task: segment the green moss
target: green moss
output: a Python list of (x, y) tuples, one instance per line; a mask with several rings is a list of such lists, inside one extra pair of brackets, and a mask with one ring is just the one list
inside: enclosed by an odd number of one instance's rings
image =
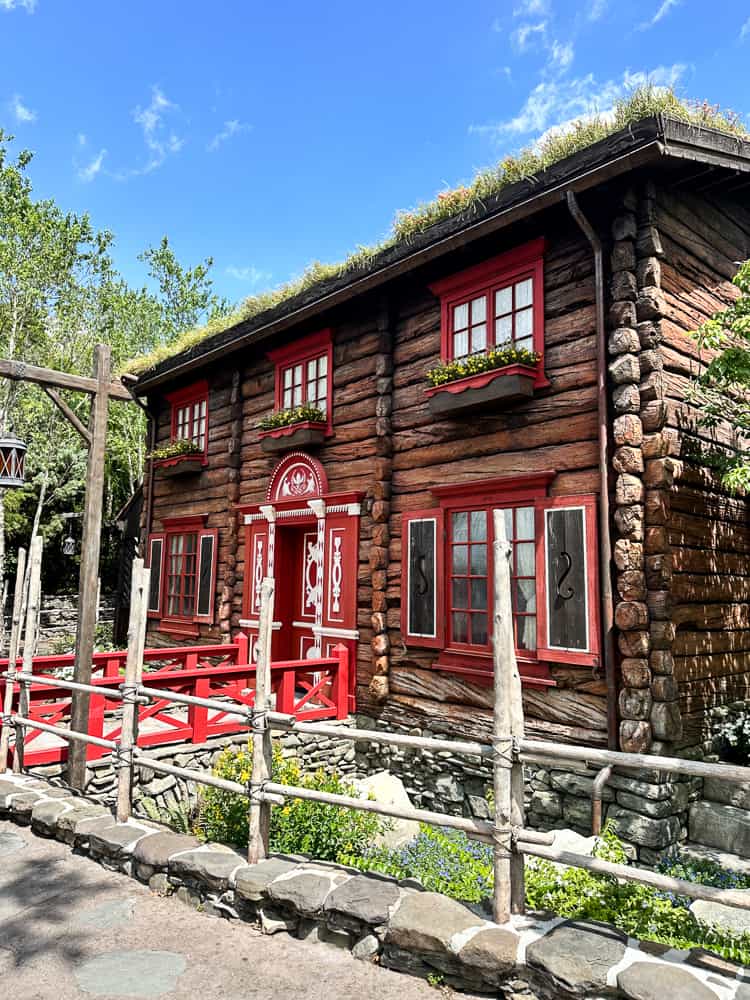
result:
[(636, 89), (627, 97), (617, 102), (612, 116), (577, 120), (563, 131), (500, 161), (495, 167), (478, 172), (470, 184), (441, 192), (436, 198), (396, 215), (389, 234), (382, 242), (372, 246), (360, 246), (342, 262), (331, 264), (312, 262), (301, 276), (276, 288), (248, 298), (229, 315), (217, 318), (204, 326), (184, 333), (172, 342), (127, 363), (123, 370), (138, 374), (142, 374), (170, 357), (185, 351), (211, 336), (257, 316), (281, 303), (329, 279), (364, 270), (382, 253), (396, 245), (406, 243), (436, 223), (453, 216), (464, 214), (468, 217), (481, 211), (487, 199), (494, 197), (511, 184), (527, 178), (617, 132), (646, 118), (662, 114), (696, 126), (709, 128), (740, 137), (750, 134), (739, 116), (713, 105), (682, 100), (672, 90), (646, 85)]

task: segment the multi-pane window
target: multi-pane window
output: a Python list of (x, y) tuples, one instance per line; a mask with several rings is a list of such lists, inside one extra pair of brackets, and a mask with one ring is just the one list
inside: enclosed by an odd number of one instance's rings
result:
[(487, 511), (455, 511), (450, 516), (450, 632), (453, 643), (485, 647), (488, 643), (489, 628), (488, 613), (488, 546)]
[(205, 455), (207, 450), (208, 432), (208, 382), (203, 380), (167, 395), (166, 399), (171, 405), (171, 436), (173, 440), (185, 440), (193, 442)]
[[(510, 344), (518, 348), (534, 349), (534, 290), (532, 277), (525, 277), (520, 280), (489, 289), (481, 294), (452, 306), (452, 357), (456, 359), (482, 352), (492, 347)], [(488, 311), (492, 317), (488, 325)]]
[(555, 473), (539, 472), (516, 478), (506, 477), (462, 484), (448, 484), (431, 488), (442, 506), (402, 514), (402, 634), (406, 645), (440, 650), (433, 666), (482, 677), (493, 671), (493, 648), (495, 511), (503, 518), (505, 537), (510, 546), (509, 581), (514, 643), (523, 677), (541, 684), (552, 683), (545, 661), (594, 666), (599, 665), (599, 628), (597, 564), (596, 497), (592, 495), (548, 496), (547, 491)]
[(511, 585), (515, 643), (517, 650), (532, 651), (536, 648), (536, 580), (535, 557), (535, 508), (531, 506), (505, 508), (505, 527), (507, 539), (512, 543), (511, 576)]
[(282, 390), (282, 408), (287, 409), (306, 404), (317, 407), (325, 414), (327, 413), (328, 393), (328, 357), (327, 353), (306, 361), (284, 367), (281, 372)]
[(192, 618), (195, 612), (195, 605), (197, 570), (197, 532), (168, 534), (166, 593), (167, 613), (169, 617), (182, 618)]
[(462, 359), (502, 346), (511, 346), (543, 354), (544, 342), (543, 330), (544, 316), (543, 262), (545, 243), (543, 239), (538, 239), (456, 274), (451, 275), (430, 285), (431, 290), (441, 299), (441, 355), (444, 362)]
[[(449, 514), (449, 637), (453, 644), (487, 648), (491, 634), (490, 603), (492, 588), (491, 548), (492, 538), (492, 510), (483, 510), (454, 511)], [(516, 648), (526, 652), (533, 651), (536, 645), (535, 511), (533, 506), (507, 507), (504, 512), (506, 536), (512, 545), (511, 580), (514, 631)]]
[(194, 442), (201, 450), (205, 450), (206, 444), (207, 414), (207, 400), (204, 398), (176, 406), (175, 410), (174, 425), (175, 431), (174, 436), (179, 439), (185, 439)]
[(324, 414), (328, 433), (332, 432), (332, 413), (333, 337), (330, 329), (325, 329), (270, 351), (267, 357), (275, 364), (275, 384), (274, 405), (277, 410), (288, 410), (304, 405), (317, 408)]

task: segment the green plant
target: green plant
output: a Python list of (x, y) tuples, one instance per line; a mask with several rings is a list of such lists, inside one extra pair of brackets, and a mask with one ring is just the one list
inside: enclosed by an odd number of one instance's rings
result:
[(270, 430), (303, 422), (313, 422), (320, 423), (326, 420), (325, 413), (318, 407), (308, 404), (304, 404), (293, 408), (279, 410), (263, 418), (260, 423), (261, 430)]
[[(750, 889), (750, 875), (724, 868), (717, 862), (710, 859), (700, 859), (683, 855), (678, 851), (669, 853), (662, 858), (657, 867), (659, 871), (676, 878), (684, 879), (688, 881), (724, 889)], [(675, 897), (683, 906), (688, 906), (692, 901), (685, 897)]]
[[(341, 861), (345, 858), (363, 852), (384, 827), (381, 821), (373, 814), (301, 799), (287, 799), (283, 806), (276, 806), (271, 809), (270, 842), (272, 849), (279, 852), (308, 854), (320, 860)], [(211, 788), (201, 789), (196, 832), (205, 839), (246, 846), (248, 840), (247, 797)], [(321, 770), (312, 775), (302, 775), (298, 762), (283, 758), (277, 745), (273, 755), (272, 778), (275, 782), (342, 795), (356, 796), (355, 789), (335, 772), (328, 774)], [(212, 772), (220, 777), (245, 784), (249, 783), (252, 767), (252, 742), (245, 748), (227, 748), (221, 752)]]
[(470, 840), (461, 832), (446, 828), (437, 828), (422, 824), (415, 840), (399, 849), (372, 848), (357, 857), (351, 856), (345, 862), (363, 870), (375, 870), (400, 878), (417, 878), (428, 890), (436, 891), (467, 902), (479, 902), (491, 895), (493, 883), (493, 858), (491, 848)]
[(750, 713), (743, 712), (727, 720), (717, 727), (716, 734), (719, 739), (719, 752), (722, 759), (726, 761), (744, 766), (750, 762)]
[[(735, 935), (721, 927), (711, 926), (698, 921), (687, 908), (689, 901), (634, 882), (627, 882), (572, 867), (562, 868), (547, 861), (530, 858), (526, 864), (526, 902), (529, 910), (546, 911), (568, 918), (597, 920), (612, 924), (635, 938), (650, 940), (679, 948), (701, 947), (743, 964), (750, 962), (750, 933)], [(480, 902), (489, 898), (493, 889), (493, 857), (491, 848), (469, 840), (462, 832), (422, 826), (419, 836), (400, 850), (372, 849), (355, 858), (346, 858), (346, 862), (364, 870), (375, 870), (400, 878), (416, 878), (427, 888), (466, 902)], [(685, 862), (673, 857), (663, 859), (660, 869), (672, 875), (723, 887), (750, 887), (750, 878), (725, 870), (711, 862)], [(607, 824), (594, 850), (597, 857), (619, 864), (627, 864), (627, 856), (611, 825)]]
[(483, 353), (475, 354), (466, 358), (440, 364), (429, 370), (426, 377), (432, 386), (437, 386), (455, 381), (464, 377), (497, 369), (514, 364), (519, 364), (533, 367), (537, 365), (541, 357), (539, 353), (507, 343), (498, 346)]
[(665, 115), (701, 128), (710, 128), (739, 137), (747, 137), (748, 131), (739, 116), (709, 103), (681, 100), (672, 89), (647, 84), (633, 90), (631, 94), (616, 102), (613, 115), (587, 115), (514, 155), (506, 157), (495, 166), (477, 173), (470, 183), (440, 192), (434, 199), (397, 214), (385, 239), (374, 246), (358, 246), (342, 263), (326, 264), (316, 261), (309, 265), (301, 276), (274, 289), (249, 297), (230, 314), (216, 316), (204, 326), (188, 330), (174, 340), (129, 361), (122, 370), (141, 374), (173, 355), (181, 353), (211, 336), (254, 318), (282, 303), (326, 282), (369, 269), (381, 255), (399, 244), (408, 243), (435, 224), (451, 217), (464, 215), (468, 218), (484, 211), (486, 202), (515, 182), (527, 179), (558, 162), (635, 123), (651, 116)]
[(197, 819), (197, 807), (195, 802), (190, 799), (188, 788), (186, 784), (181, 788), (181, 794), (176, 802), (160, 810), (153, 799), (147, 796), (140, 800), (139, 805), (148, 818), (155, 822), (164, 824), (179, 833), (186, 834), (192, 833)]
[(693, 447), (693, 457), (698, 457), (704, 465), (717, 471), (724, 485), (732, 491), (746, 492), (750, 486), (750, 259), (741, 265), (732, 282), (741, 293), (728, 308), (717, 312), (694, 333), (701, 350), (708, 349), (714, 354), (705, 369), (694, 381), (692, 399), (701, 410), (700, 427), (712, 432), (721, 425), (729, 424), (732, 432), (732, 444), (728, 447), (718, 448), (697, 443)]
[(177, 438), (164, 445), (157, 448), (146, 455), (146, 459), (161, 460), (168, 459), (185, 455), (199, 455), (203, 454), (203, 450), (197, 443), (192, 440), (183, 438)]

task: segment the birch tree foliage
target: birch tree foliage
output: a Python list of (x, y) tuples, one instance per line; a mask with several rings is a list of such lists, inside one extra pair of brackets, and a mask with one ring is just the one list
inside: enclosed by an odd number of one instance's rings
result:
[[(126, 360), (168, 342), (181, 331), (227, 310), (227, 304), (212, 291), (210, 257), (192, 268), (182, 267), (166, 236), (156, 248), (148, 248), (141, 257), (147, 266), (151, 287), (132, 288), (116, 270), (111, 259), (112, 233), (95, 230), (88, 216), (64, 212), (51, 200), (35, 200), (29, 175), (32, 153), (11, 154), (12, 136), (0, 130), (0, 357), (90, 376), (96, 343), (110, 344), (113, 371), (122, 370)], [(81, 438), (40, 387), (0, 378), (0, 435), (13, 430), (27, 442), (27, 482), (24, 489), (0, 492), (0, 582), (6, 574), (6, 535), (10, 541), (11, 558), (18, 545), (26, 545), (35, 526), (45, 535), (45, 574), (50, 588), (76, 585), (77, 560), (62, 556), (62, 540), (72, 524), (60, 515), (83, 508), (87, 451)], [(137, 486), (142, 475), (145, 447), (145, 415), (136, 404), (110, 403), (105, 478), (105, 521), (110, 521)], [(85, 425), (89, 419), (90, 399), (85, 393), (60, 392)], [(108, 540), (105, 532), (103, 557), (106, 565)]]
[(694, 397), (701, 410), (701, 425), (711, 430), (728, 424), (731, 428), (731, 443), (702, 455), (718, 472), (725, 486), (734, 491), (750, 491), (750, 259), (741, 265), (733, 281), (740, 294), (729, 307), (714, 314), (696, 333), (699, 346), (712, 352), (712, 359), (696, 380)]

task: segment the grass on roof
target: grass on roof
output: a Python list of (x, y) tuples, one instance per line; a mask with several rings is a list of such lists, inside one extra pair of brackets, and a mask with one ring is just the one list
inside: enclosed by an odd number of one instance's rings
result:
[(170, 357), (181, 353), (213, 335), (253, 318), (285, 301), (329, 279), (366, 270), (380, 253), (398, 244), (406, 244), (434, 224), (452, 216), (463, 214), (468, 218), (482, 211), (485, 201), (497, 195), (507, 186), (527, 178), (617, 132), (648, 117), (662, 114), (699, 127), (706, 127), (740, 137), (750, 136), (740, 116), (705, 102), (699, 103), (679, 98), (672, 88), (660, 88), (647, 84), (636, 89), (628, 96), (618, 101), (612, 113), (579, 119), (563, 130), (549, 134), (543, 141), (504, 158), (495, 166), (477, 173), (470, 184), (443, 191), (432, 201), (422, 203), (410, 210), (398, 212), (384, 241), (370, 246), (359, 246), (342, 262), (327, 264), (316, 261), (307, 267), (301, 276), (272, 289), (247, 298), (231, 313), (182, 334), (175, 340), (129, 362), (123, 369), (136, 374), (142, 374)]

